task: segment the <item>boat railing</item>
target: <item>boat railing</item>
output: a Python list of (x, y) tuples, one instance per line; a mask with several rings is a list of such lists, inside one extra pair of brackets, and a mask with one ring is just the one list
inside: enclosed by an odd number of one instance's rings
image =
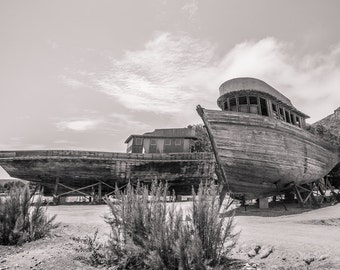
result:
[(108, 152), (85, 151), (75, 150), (34, 150), (30, 151), (0, 151), (0, 159), (13, 158), (31, 159), (42, 158), (57, 158), (59, 157), (93, 159), (132, 159), (155, 160), (202, 160), (212, 159), (213, 157), (212, 153), (205, 152), (189, 153), (170, 153), (166, 154), (162, 153), (130, 153)]

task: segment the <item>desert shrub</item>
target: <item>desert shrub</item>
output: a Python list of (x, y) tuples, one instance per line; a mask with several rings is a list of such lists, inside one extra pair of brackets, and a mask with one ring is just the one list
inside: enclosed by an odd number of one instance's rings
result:
[(23, 242), (32, 241), (43, 237), (49, 234), (52, 229), (56, 228), (59, 224), (54, 223), (55, 216), (48, 218), (46, 214), (46, 210), (40, 199), (32, 206), (32, 198), (28, 186), (20, 187), (13, 186), (9, 192), (7, 197), (0, 202), (0, 245), (7, 245), (22, 244)]
[(73, 239), (78, 245), (76, 249), (81, 255), (76, 258), (80, 260), (81, 260), (90, 265), (95, 266), (106, 264), (106, 260), (105, 253), (104, 244), (98, 240), (97, 235), (98, 237), (98, 229), (97, 229), (92, 237), (88, 235), (84, 237), (74, 237)]
[(233, 221), (232, 216), (225, 215), (221, 218), (220, 213), (221, 208), (218, 201), (218, 189), (213, 185), (200, 185), (198, 192), (194, 197), (192, 209), (184, 219), (183, 211), (175, 209), (175, 204), (166, 204), (167, 186), (161, 183), (153, 182), (150, 191), (145, 187), (138, 185), (135, 189), (129, 184), (124, 192), (117, 190), (115, 194), (117, 200), (113, 202), (106, 200), (111, 212), (111, 216), (105, 219), (111, 226), (112, 231), (109, 243), (107, 247), (107, 254), (108, 264), (116, 265), (118, 269), (205, 269), (218, 266), (227, 261), (227, 255), (236, 242), (236, 235), (232, 233), (232, 227)]

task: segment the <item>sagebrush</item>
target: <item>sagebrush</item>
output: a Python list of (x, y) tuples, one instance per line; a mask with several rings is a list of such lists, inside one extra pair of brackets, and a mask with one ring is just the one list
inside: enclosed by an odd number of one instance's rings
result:
[(130, 183), (124, 192), (117, 189), (115, 193), (116, 201), (106, 200), (111, 212), (111, 216), (106, 218), (112, 229), (111, 237), (106, 249), (107, 264), (114, 265), (119, 269), (209, 269), (220, 266), (228, 261), (227, 255), (235, 244), (237, 234), (233, 233), (233, 215), (220, 215), (221, 208), (218, 198), (218, 188), (211, 184), (201, 185), (197, 193), (193, 192), (193, 198), (192, 209), (185, 214), (172, 203), (167, 203), (166, 199), (168, 194), (167, 185), (161, 183), (153, 182), (150, 189), (138, 185), (134, 188)]
[(39, 198), (33, 205), (32, 200), (32, 196), (27, 185), (23, 187), (16, 187), (11, 188), (7, 196), (0, 201), (0, 245), (12, 245), (21, 244), (25, 242), (32, 241), (43, 237), (49, 234), (51, 230), (57, 227), (59, 225), (55, 221), (56, 216), (52, 216), (51, 218), (47, 217), (46, 211), (46, 207), (44, 207), (42, 202)]

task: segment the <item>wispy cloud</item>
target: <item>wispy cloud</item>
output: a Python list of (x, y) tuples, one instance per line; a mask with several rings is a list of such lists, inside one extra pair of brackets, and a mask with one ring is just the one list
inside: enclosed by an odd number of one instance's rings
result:
[(187, 16), (190, 21), (194, 21), (195, 18), (198, 11), (198, 1), (196, 0), (188, 0), (183, 6), (181, 9), (182, 13)]
[(197, 92), (194, 77), (204, 69), (211, 60), (214, 54), (214, 49), (212, 45), (208, 43), (193, 39), (183, 34), (179, 35), (172, 35), (168, 33), (160, 33), (151, 41), (146, 44), (144, 49), (139, 51), (127, 51), (122, 59), (113, 61), (111, 70), (102, 76), (97, 82), (98, 87), (104, 92), (116, 98), (125, 106), (131, 109), (149, 111), (157, 111), (161, 113), (169, 113), (181, 111), (190, 99), (195, 96)]
[(72, 88), (79, 88), (87, 86), (85, 83), (80, 80), (63, 75), (59, 76), (59, 77), (64, 84)]
[(290, 44), (281, 42), (274, 38), (266, 38), (256, 42), (245, 42), (237, 45), (229, 52), (225, 56), (216, 68), (221, 79), (229, 79), (235, 77), (247, 76), (260, 78), (273, 86), (291, 99), (294, 105), (310, 115), (314, 121), (319, 119), (330, 113), (340, 105), (340, 46), (338, 45), (323, 53), (318, 53), (306, 55), (297, 55), (294, 51), (294, 44)]
[(57, 128), (60, 130), (69, 130), (81, 132), (93, 129), (102, 121), (98, 120), (92, 120), (89, 119), (85, 120), (77, 120), (61, 121), (56, 124)]
[(312, 121), (316, 121), (330, 113), (340, 105), (340, 44), (334, 46), (325, 51), (311, 54), (296, 53), (295, 45), (270, 37), (255, 41), (246, 41), (238, 44), (228, 51), (219, 48), (208, 42), (193, 38), (184, 33), (175, 34), (167, 33), (157, 33), (141, 50), (127, 51), (123, 57), (112, 60), (110, 69), (96, 74), (85, 72), (84, 82), (92, 84), (92, 88), (114, 97), (116, 101), (133, 112), (138, 111), (156, 112), (164, 114), (169, 114), (187, 121), (191, 121), (195, 118), (194, 106), (199, 103), (207, 107), (215, 106), (218, 95), (218, 86), (230, 78), (247, 76), (262, 79), (290, 98), (295, 106), (308, 114), (312, 117)]
[(134, 119), (133, 116), (127, 114), (113, 113), (109, 116), (111, 118), (107, 120), (107, 123), (110, 123), (110, 125), (116, 127), (114, 128), (119, 128), (124, 129), (122, 128), (128, 129), (129, 127), (133, 129), (135, 131), (133, 132), (147, 131), (151, 128), (150, 125), (149, 125), (145, 123)]

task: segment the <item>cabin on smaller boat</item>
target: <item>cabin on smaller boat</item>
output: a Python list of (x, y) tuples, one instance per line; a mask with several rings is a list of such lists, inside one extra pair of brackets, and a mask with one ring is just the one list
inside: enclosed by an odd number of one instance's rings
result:
[(141, 135), (131, 135), (126, 139), (125, 143), (127, 143), (127, 153), (173, 153), (190, 152), (190, 147), (193, 140), (197, 140), (194, 130), (190, 128), (173, 128), (171, 129), (156, 129), (152, 132), (148, 132)]
[(243, 78), (237, 78), (229, 80), (222, 84), (219, 89), (220, 93), (220, 96), (217, 101), (218, 106), (223, 110), (257, 114), (278, 119), (301, 128), (306, 128), (306, 120), (309, 116), (296, 109), (288, 98), (266, 83), (258, 79), (245, 77)]

